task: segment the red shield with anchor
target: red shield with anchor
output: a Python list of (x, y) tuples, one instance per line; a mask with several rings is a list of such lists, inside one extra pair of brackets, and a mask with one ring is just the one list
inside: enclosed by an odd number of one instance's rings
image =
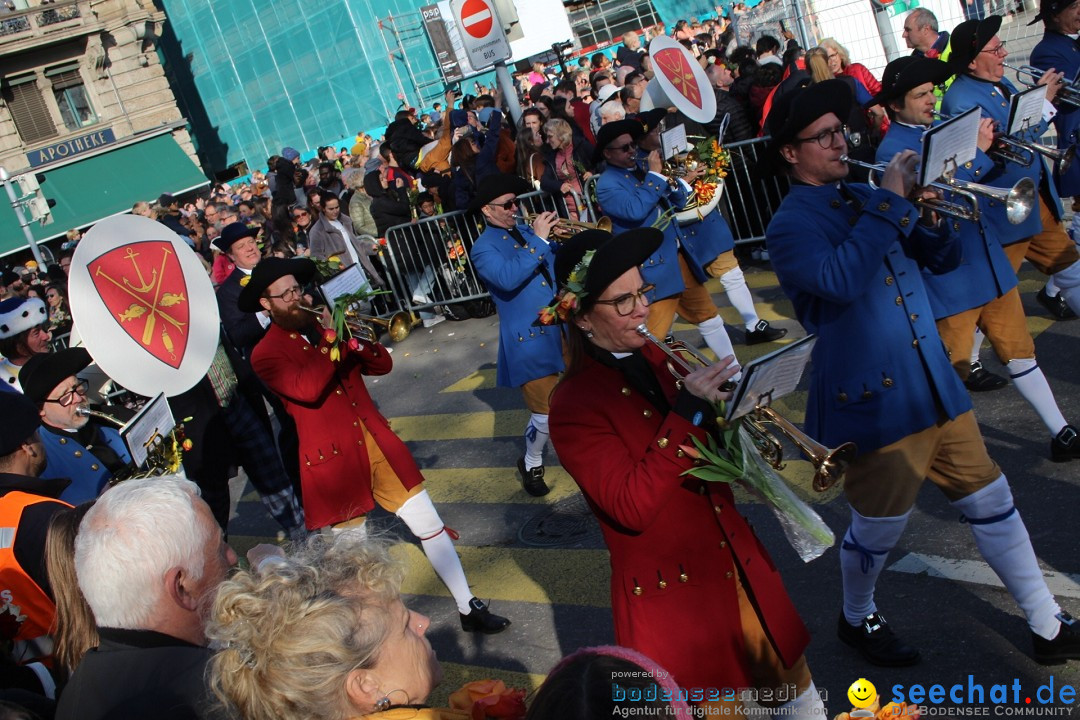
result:
[(703, 96), (694, 72), (686, 53), (674, 48), (669, 48), (658, 51), (653, 57), (653, 62), (657, 71), (663, 74), (678, 93), (696, 108), (703, 108)]
[(124, 244), (92, 260), (87, 267), (94, 286), (113, 319), (139, 346), (156, 359), (174, 368), (180, 368), (187, 347), (190, 311), (187, 285), (182, 267), (171, 241), (159, 240)]

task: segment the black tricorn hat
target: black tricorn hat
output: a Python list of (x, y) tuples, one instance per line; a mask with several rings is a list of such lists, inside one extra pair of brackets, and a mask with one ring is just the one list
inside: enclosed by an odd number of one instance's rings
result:
[(273, 257), (269, 257), (262, 260), (256, 265), (248, 279), (247, 284), (242, 287), (237, 303), (240, 310), (249, 313), (254, 313), (262, 310), (260, 299), (262, 295), (269, 286), (282, 277), (292, 275), (302, 285), (310, 281), (315, 275), (317, 269), (314, 262), (306, 258), (295, 258), (289, 259)]
[(484, 177), (479, 182), (476, 193), (468, 209), (474, 211), (479, 212), (481, 208), (500, 196), (511, 193), (516, 196), (526, 194), (534, 191), (534, 187), (522, 177), (507, 173), (495, 173)]
[(1075, 0), (1041, 0), (1039, 11), (1036, 15), (1027, 25), (1029, 26), (1033, 25), (1040, 20), (1045, 20), (1054, 17), (1060, 13), (1075, 2)]
[(0, 391), (0, 415), (5, 419), (0, 425), (0, 457), (10, 455), (31, 437), (40, 425), (41, 419), (39, 412), (31, 400), (19, 393)]
[(875, 105), (885, 105), (892, 101), (901, 99), (911, 90), (929, 82), (936, 86), (944, 82), (955, 72), (952, 66), (939, 60), (916, 56), (905, 56), (890, 62), (883, 73), (880, 92), (863, 106), (868, 107)]
[(772, 107), (766, 122), (766, 133), (772, 137), (762, 157), (761, 171), (774, 173), (781, 167), (780, 148), (789, 143), (804, 129), (825, 115), (832, 113), (842, 122), (846, 121), (854, 101), (852, 90), (842, 79), (832, 79), (813, 84), (801, 86), (785, 93)]
[(612, 141), (624, 134), (629, 134), (632, 140), (636, 141), (646, 132), (639, 116), (633, 119), (624, 119), (605, 124), (601, 127), (596, 136), (596, 142), (592, 158), (594, 164), (598, 164), (603, 158), (603, 152)]
[(610, 284), (631, 268), (640, 266), (659, 248), (665, 238), (662, 231), (651, 226), (631, 230), (615, 235), (602, 230), (586, 230), (572, 236), (562, 243), (555, 256), (555, 277), (559, 290), (565, 286), (571, 272), (589, 251), (595, 251), (587, 270), (582, 294), (584, 304), (590, 307)]
[(647, 134), (657, 127), (667, 117), (668, 113), (667, 108), (654, 108), (637, 114), (633, 119), (642, 124), (642, 135)]
[(47, 353), (33, 355), (23, 366), (19, 374), (20, 384), (27, 398), (39, 405), (44, 402), (52, 391), (66, 379), (77, 374), (91, 364), (93, 358), (85, 348), (75, 347)]
[(951, 54), (948, 62), (953, 65), (957, 72), (963, 72), (985, 46), (998, 33), (1003, 19), (996, 15), (991, 15), (982, 20), (968, 20), (957, 25), (951, 36), (950, 41)]
[(219, 237), (213, 240), (213, 244), (220, 250), (224, 252), (228, 252), (229, 248), (236, 242), (242, 238), (247, 237), (256, 237), (259, 232), (259, 227), (250, 227), (244, 223), (238, 221), (227, 225), (222, 229)]

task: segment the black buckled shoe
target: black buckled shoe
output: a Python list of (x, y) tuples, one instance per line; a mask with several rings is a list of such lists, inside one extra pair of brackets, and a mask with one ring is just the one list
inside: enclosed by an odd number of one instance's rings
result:
[(986, 392), (1000, 389), (1006, 386), (1008, 383), (1007, 379), (986, 370), (980, 362), (977, 361), (971, 364), (971, 371), (964, 383), (968, 390), (972, 392)]
[(751, 345), (778, 340), (787, 334), (787, 329), (771, 327), (767, 321), (760, 319), (754, 329), (746, 332), (746, 337), (745, 341), (747, 345)]
[(544, 496), (550, 492), (550, 488), (547, 485), (544, 479), (544, 466), (540, 466), (527, 470), (525, 466), (525, 459), (523, 455), (518, 461), (517, 466), (522, 482), (524, 490), (529, 494), (536, 497)]
[(1057, 617), (1062, 622), (1057, 636), (1053, 640), (1048, 640), (1032, 632), (1034, 651), (1034, 659), (1041, 664), (1047, 665), (1064, 663), (1068, 660), (1080, 659), (1080, 630), (1077, 626), (1074, 618), (1066, 612), (1062, 612)]
[(1073, 319), (1077, 317), (1076, 313), (1071, 309), (1060, 293), (1053, 297), (1049, 296), (1044, 285), (1035, 298), (1056, 320), (1066, 320)]
[(859, 651), (863, 658), (872, 665), (886, 667), (901, 667), (915, 665), (921, 660), (920, 653), (916, 648), (908, 645), (895, 635), (880, 613), (875, 613), (865, 618), (859, 626), (852, 626), (846, 620), (842, 612), (838, 624), (838, 636), (841, 641)]
[(1065, 462), (1080, 458), (1080, 433), (1077, 428), (1071, 425), (1066, 425), (1051, 442), (1051, 459), (1055, 462)]
[(491, 613), (485, 604), (477, 598), (473, 597), (469, 602), (470, 610), (468, 614), (459, 614), (463, 631), (470, 632), (477, 632), (485, 634), (497, 634), (506, 629), (512, 622), (508, 619)]

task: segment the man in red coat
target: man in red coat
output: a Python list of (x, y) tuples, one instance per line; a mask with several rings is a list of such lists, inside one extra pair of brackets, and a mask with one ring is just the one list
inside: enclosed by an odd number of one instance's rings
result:
[(324, 312), (321, 325), (313, 314), (301, 309), (302, 285), (313, 278), (316, 267), (309, 259), (266, 258), (255, 267), (237, 302), (244, 312), (267, 311), (273, 323), (252, 352), (251, 361), (256, 374), (280, 398), (298, 429), (300, 470), (307, 527), (311, 530), (363, 532), (364, 519), (375, 503), (398, 516), (420, 540), (427, 557), (457, 602), (463, 630), (487, 633), (502, 632), (511, 622), (490, 612), (481, 600), (473, 597), (450, 536), (422, 485), (423, 477), (410, 452), (378, 410), (366, 388), (362, 375), (385, 375), (393, 368), (392, 356), (381, 344), (362, 341), (352, 348), (342, 342), (339, 359), (332, 359), (328, 314)]

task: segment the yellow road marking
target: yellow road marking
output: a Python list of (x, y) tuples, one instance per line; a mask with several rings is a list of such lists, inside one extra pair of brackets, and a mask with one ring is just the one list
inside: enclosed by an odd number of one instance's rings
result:
[(451, 468), (441, 469), (423, 469), (426, 488), (435, 504), (454, 503), (476, 503), (493, 504), (510, 503), (544, 505), (578, 494), (578, 488), (568, 473), (559, 466), (548, 465), (545, 472), (545, 479), (552, 492), (542, 497), (533, 497), (523, 491), (516, 467)]
[(468, 413), (453, 413), (391, 417), (394, 431), (405, 441), (444, 440), (478, 438), (511, 437), (522, 436), (531, 414), (526, 408), (505, 411), (484, 411)]

